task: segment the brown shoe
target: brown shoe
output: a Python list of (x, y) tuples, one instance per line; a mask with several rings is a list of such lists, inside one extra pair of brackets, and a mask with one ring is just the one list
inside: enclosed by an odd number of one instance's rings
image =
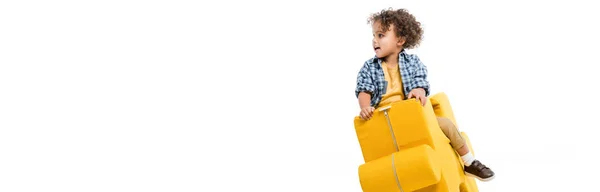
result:
[(495, 175), (495, 173), (489, 168), (477, 160), (474, 160), (469, 167), (465, 166), (464, 169), (467, 175), (472, 176), (482, 181), (489, 181), (493, 179)]

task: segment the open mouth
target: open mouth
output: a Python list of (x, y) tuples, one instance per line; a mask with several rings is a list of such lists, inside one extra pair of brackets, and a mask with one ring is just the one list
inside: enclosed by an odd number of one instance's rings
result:
[(380, 50), (380, 47), (376, 47), (375, 46), (374, 51), (376, 51)]

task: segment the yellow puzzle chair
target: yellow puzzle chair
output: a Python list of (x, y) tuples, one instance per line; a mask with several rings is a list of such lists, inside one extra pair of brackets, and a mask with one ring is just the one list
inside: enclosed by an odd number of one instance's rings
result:
[[(442, 92), (429, 97), (424, 107), (415, 99), (404, 100), (390, 104), (392, 105), (378, 107), (370, 120), (365, 121), (356, 115), (354, 122), (356, 132), (365, 163), (358, 167), (358, 175), (363, 192), (479, 192), (474, 178), (466, 176), (463, 171), (463, 163), (460, 157), (450, 145), (450, 141), (441, 130), (437, 122), (436, 116), (446, 117), (450, 119), (456, 124), (452, 108), (446, 94)], [(474, 153), (470, 141), (465, 133), (461, 132), (471, 152)]]

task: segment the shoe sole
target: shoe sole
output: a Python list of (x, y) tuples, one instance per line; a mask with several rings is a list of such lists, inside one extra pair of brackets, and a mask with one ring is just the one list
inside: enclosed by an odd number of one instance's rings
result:
[(485, 182), (493, 180), (495, 178), (495, 174), (492, 176), (488, 178), (482, 178), (478, 176), (474, 175), (470, 173), (466, 172), (466, 175), (469, 176), (476, 178), (481, 181)]

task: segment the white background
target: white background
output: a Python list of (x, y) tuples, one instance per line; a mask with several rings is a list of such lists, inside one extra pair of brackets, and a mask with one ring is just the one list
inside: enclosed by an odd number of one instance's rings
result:
[(357, 3), (325, 1), (270, 2), (264, 1), (216, 1), (211, 4), (192, 1), (99, 1), (94, 3), (78, 1), (3, 1), (0, 5), (0, 191), (267, 191), (361, 191), (356, 168), (363, 162), (352, 119), (359, 112), (354, 92), (356, 75), (363, 62), (374, 55), (371, 45), (371, 28), (365, 23), (369, 14), (388, 7), (406, 8), (422, 22), (425, 32), (421, 46), (414, 50), (428, 67), (433, 93), (444, 92), (449, 96), (461, 129), (469, 134), (475, 149), (475, 156), (497, 172), (496, 180), (479, 184), (480, 191), (593, 191), (598, 166), (597, 101), (598, 36), (597, 21), (600, 16), (592, 3), (574, 2), (521, 1), (489, 3), (475, 2), (367, 1)]

